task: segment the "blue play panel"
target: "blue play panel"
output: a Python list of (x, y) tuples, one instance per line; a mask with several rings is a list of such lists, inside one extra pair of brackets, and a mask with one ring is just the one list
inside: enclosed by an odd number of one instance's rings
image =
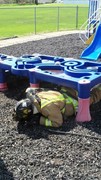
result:
[[(4, 55), (1, 54), (0, 57), (0, 73), (3, 75), (2, 73), (6, 72), (6, 70), (8, 70), (13, 74), (20, 76), (25, 76), (29, 78), (29, 82), (32, 84), (34, 84), (39, 80), (55, 83), (61, 85), (72, 87), (78, 90), (78, 82), (81, 80), (89, 80), (90, 82), (90, 88), (101, 82), (100, 75), (101, 77), (101, 63), (88, 61), (87, 60), (83, 60), (68, 58), (59, 57), (44, 55), (38, 54), (30, 55), (26, 55), (19, 57), (20, 58)], [(1, 77), (0, 79), (0, 83), (3, 83), (3, 79)]]
[[(31, 55), (26, 55), (19, 57), (13, 57), (1, 54), (0, 55), (0, 90), (6, 89), (6, 82), (5, 75), (6, 71), (10, 71), (13, 74), (19, 76), (24, 76), (29, 78), (29, 83), (31, 87), (37, 87), (39, 83), (40, 80), (49, 82), (64, 86), (71, 87), (77, 90), (78, 92), (78, 98), (84, 100), (84, 102), (89, 99), (90, 95), (90, 92), (91, 88), (100, 83), (101, 83), (101, 63), (97, 62), (93, 62), (85, 60), (83, 60), (68, 58), (58, 57), (46, 55), (37, 54)], [(86, 119), (90, 119), (91, 118), (87, 115)], [(81, 114), (78, 119), (82, 118)], [(79, 103), (81, 107), (81, 103)], [(83, 109), (83, 105), (82, 104), (82, 107)], [(82, 103), (86, 105), (87, 104)], [(84, 115), (83, 116), (85, 119)]]

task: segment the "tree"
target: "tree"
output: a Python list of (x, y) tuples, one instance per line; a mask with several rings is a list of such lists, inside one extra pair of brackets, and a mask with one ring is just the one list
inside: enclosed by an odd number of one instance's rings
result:
[(16, 0), (16, 3), (19, 3), (20, 1), (21, 0)]
[(14, 1), (18, 4), (23, 3), (24, 0), (16, 0)]
[(38, 0), (35, 0), (35, 4), (38, 5)]

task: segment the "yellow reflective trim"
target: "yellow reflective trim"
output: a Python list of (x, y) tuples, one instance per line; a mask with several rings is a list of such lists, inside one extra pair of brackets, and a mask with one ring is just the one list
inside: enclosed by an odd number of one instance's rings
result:
[(24, 114), (28, 114), (31, 110), (27, 109), (24, 109), (23, 112)]
[(61, 96), (60, 94), (60, 96), (57, 97), (59, 98), (50, 99), (52, 100), (46, 99), (45, 101), (45, 99), (41, 101), (41, 108), (42, 108), (53, 102), (62, 101), (66, 100), (65, 99), (62, 94)]
[(66, 104), (71, 104), (72, 102), (72, 98), (68, 96), (67, 96), (66, 100)]
[(71, 104), (72, 103), (75, 109), (76, 110), (78, 106), (78, 101), (74, 99), (69, 96), (67, 96), (66, 100), (66, 104)]
[(61, 88), (61, 91), (66, 92), (68, 91), (64, 88)]
[(52, 128), (52, 124), (51, 120), (45, 119), (45, 126), (51, 126)]
[(63, 113), (65, 112), (65, 107), (60, 111)]

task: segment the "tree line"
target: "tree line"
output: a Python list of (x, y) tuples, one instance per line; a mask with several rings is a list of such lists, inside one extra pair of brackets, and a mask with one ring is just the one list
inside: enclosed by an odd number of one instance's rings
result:
[[(30, 4), (34, 4), (38, 5), (39, 4), (39, 0), (0, 0), (0, 4), (14, 4), (12, 3), (19, 4), (25, 4), (29, 3)], [(52, 3), (53, 3), (57, 0), (52, 0), (51, 4)]]
[(0, 4), (12, 4), (10, 3), (14, 4), (12, 3), (19, 4), (28, 4), (26, 3), (34, 4), (38, 5), (38, 0), (0, 0)]

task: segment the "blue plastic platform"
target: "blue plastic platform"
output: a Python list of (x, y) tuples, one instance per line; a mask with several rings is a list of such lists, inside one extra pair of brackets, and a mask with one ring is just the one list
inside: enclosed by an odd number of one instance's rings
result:
[[(0, 89), (1, 91), (7, 88), (7, 84), (6, 82), (5, 75), (6, 71), (10, 71), (11, 73), (16, 75), (19, 76), (24, 76), (29, 78), (29, 82), (31, 87), (38, 87), (39, 85), (40, 80), (49, 82), (64, 86), (71, 87), (77, 90), (78, 92), (79, 108), (77, 116), (77, 120), (80, 121), (88, 121), (91, 119), (90, 115), (89, 108), (90, 90), (96, 85), (100, 83), (101, 83), (101, 65), (100, 63), (83, 60), (68, 58), (58, 57), (46, 55), (36, 54), (32, 55), (28, 55), (22, 56), (18, 58), (17, 57), (13, 57), (1, 54), (0, 57)], [(85, 107), (86, 105), (86, 109), (85, 111)], [(86, 118), (85, 116), (86, 113)]]

